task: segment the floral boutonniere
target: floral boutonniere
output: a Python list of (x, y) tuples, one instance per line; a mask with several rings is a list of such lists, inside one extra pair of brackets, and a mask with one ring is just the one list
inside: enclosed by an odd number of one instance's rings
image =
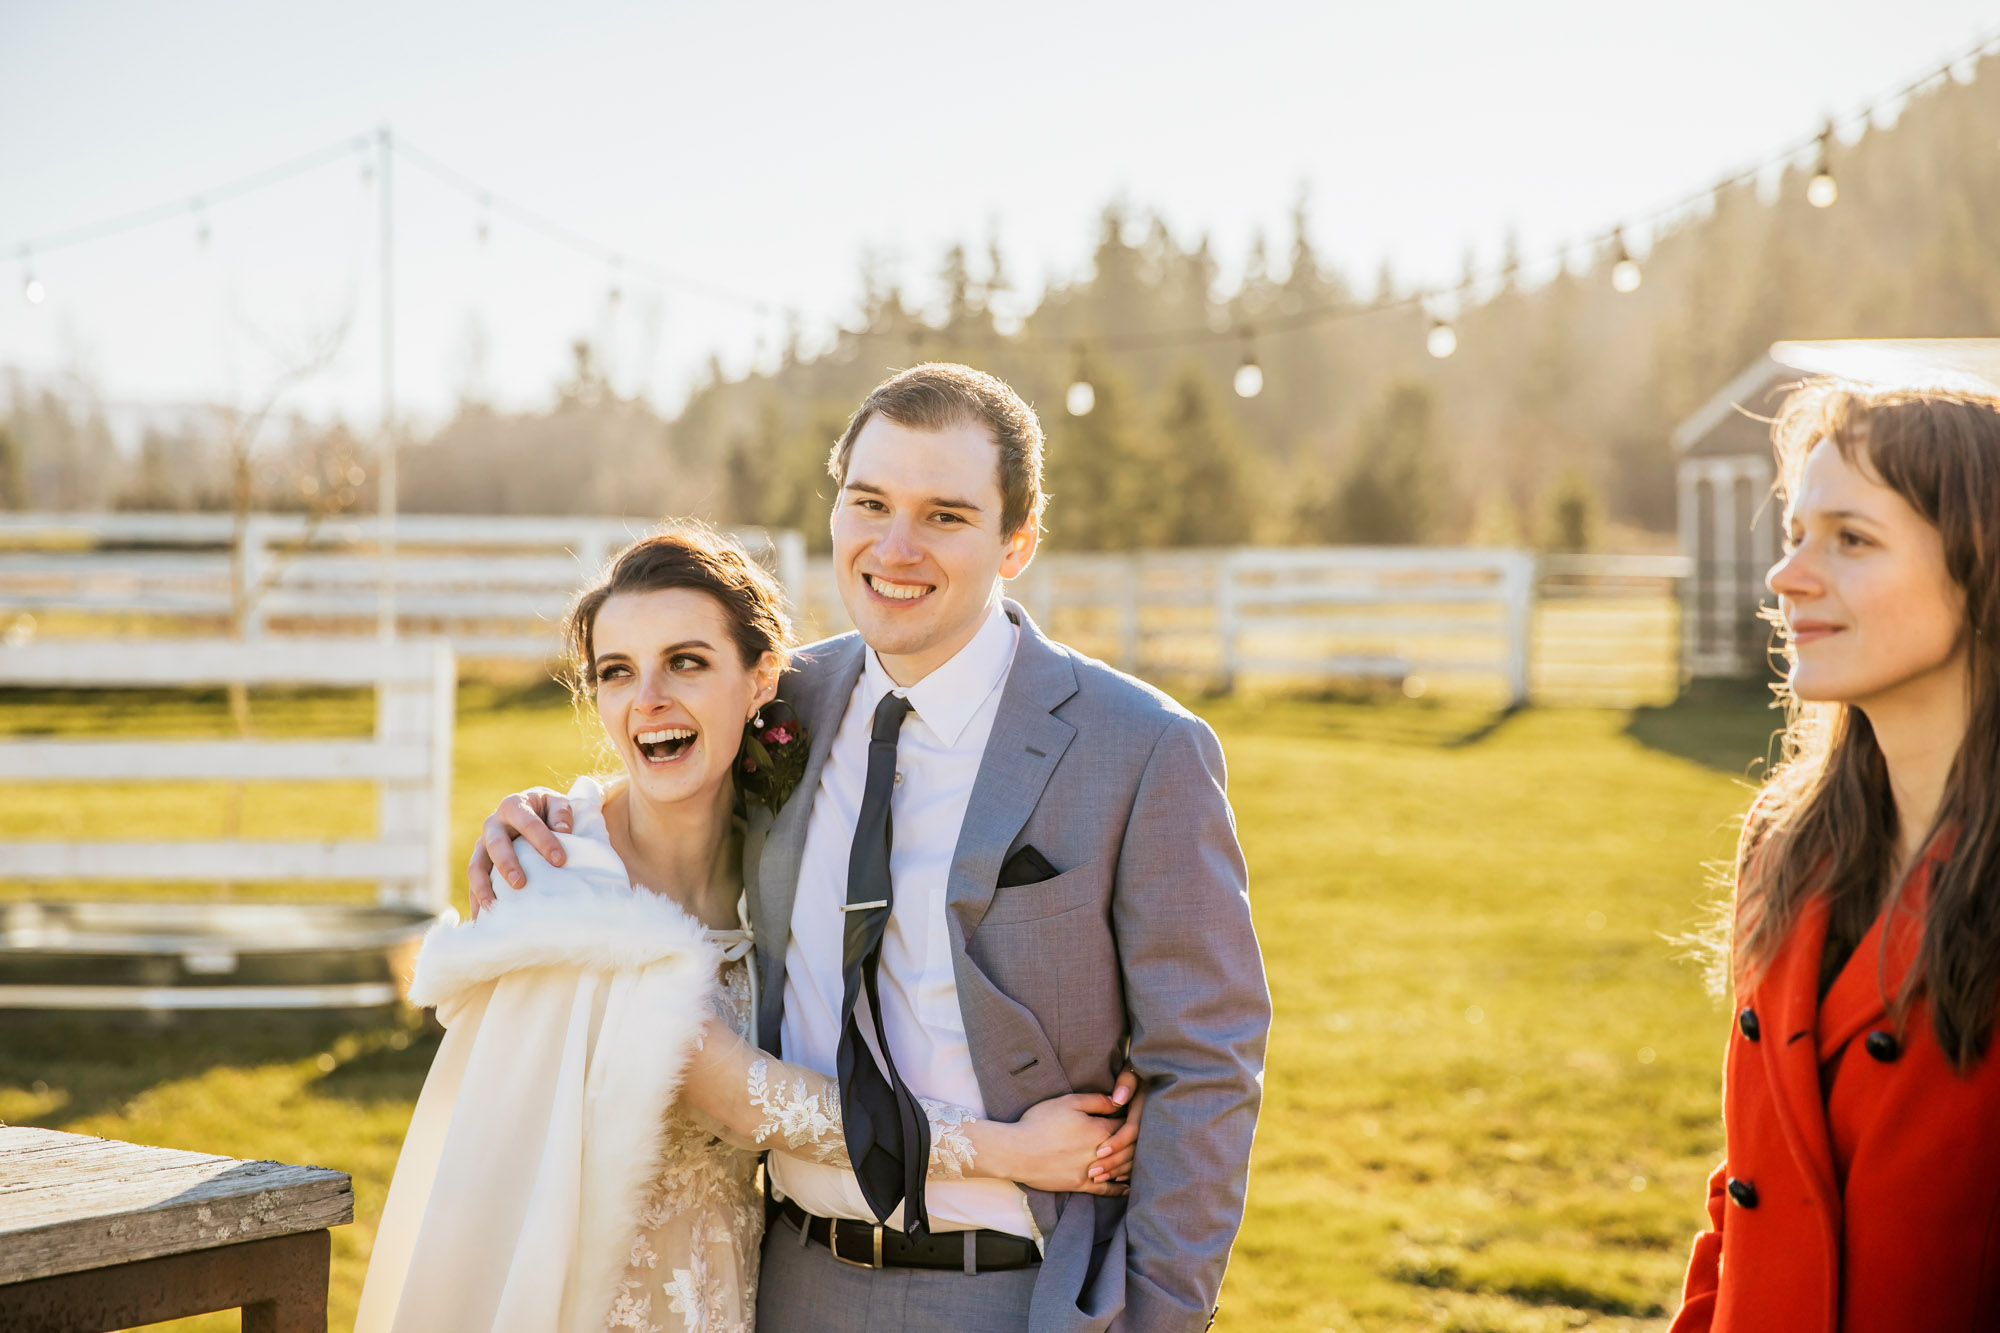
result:
[(767, 704), (746, 728), (739, 763), (739, 781), (747, 804), (764, 804), (775, 816), (803, 779), (809, 752), (809, 732), (790, 705), (780, 700)]

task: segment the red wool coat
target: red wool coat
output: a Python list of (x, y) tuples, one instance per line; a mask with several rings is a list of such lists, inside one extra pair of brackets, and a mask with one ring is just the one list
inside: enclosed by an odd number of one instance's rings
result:
[(1917, 954), (1925, 893), (1934, 861), (1927, 858), (1913, 871), (1882, 954), (1884, 923), (1879, 918), (1820, 1004), (1816, 992), (1828, 917), (1823, 899), (1810, 901), (1763, 981), (1745, 998), (1725, 1059), (1724, 1112), (1728, 1156), (1710, 1179), (1708, 1206), (1712, 1229), (1697, 1236), (1673, 1333), (1950, 1333), (1957, 1330), (2000, 1330), (2000, 1048), (1962, 1077), (1952, 1071), (1934, 1037), (1927, 1005), (1915, 1003), (1898, 1030), (1887, 1017), (1887, 1004)]

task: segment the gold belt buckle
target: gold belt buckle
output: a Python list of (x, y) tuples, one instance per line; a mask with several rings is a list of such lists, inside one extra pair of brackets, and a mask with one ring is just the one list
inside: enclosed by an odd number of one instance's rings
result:
[(850, 1259), (841, 1253), (838, 1244), (840, 1220), (835, 1219), (830, 1222), (829, 1238), (830, 1242), (829, 1248), (837, 1261), (860, 1268), (878, 1270), (884, 1268), (883, 1251), (884, 1225), (874, 1223), (871, 1228), (872, 1248), (872, 1263)]

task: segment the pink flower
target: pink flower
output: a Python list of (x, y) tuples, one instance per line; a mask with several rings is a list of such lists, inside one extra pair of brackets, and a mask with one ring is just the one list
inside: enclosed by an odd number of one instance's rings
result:
[(793, 740), (793, 735), (784, 725), (780, 724), (772, 727), (764, 732), (762, 738), (765, 743), (781, 745), (788, 744)]

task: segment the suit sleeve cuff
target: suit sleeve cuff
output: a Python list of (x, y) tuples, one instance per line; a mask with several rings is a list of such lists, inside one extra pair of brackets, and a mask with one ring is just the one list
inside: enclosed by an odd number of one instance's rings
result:
[(1126, 1304), (1116, 1328), (1127, 1333), (1203, 1333), (1214, 1323), (1214, 1310), (1191, 1307), (1171, 1296), (1141, 1273), (1127, 1268)]

